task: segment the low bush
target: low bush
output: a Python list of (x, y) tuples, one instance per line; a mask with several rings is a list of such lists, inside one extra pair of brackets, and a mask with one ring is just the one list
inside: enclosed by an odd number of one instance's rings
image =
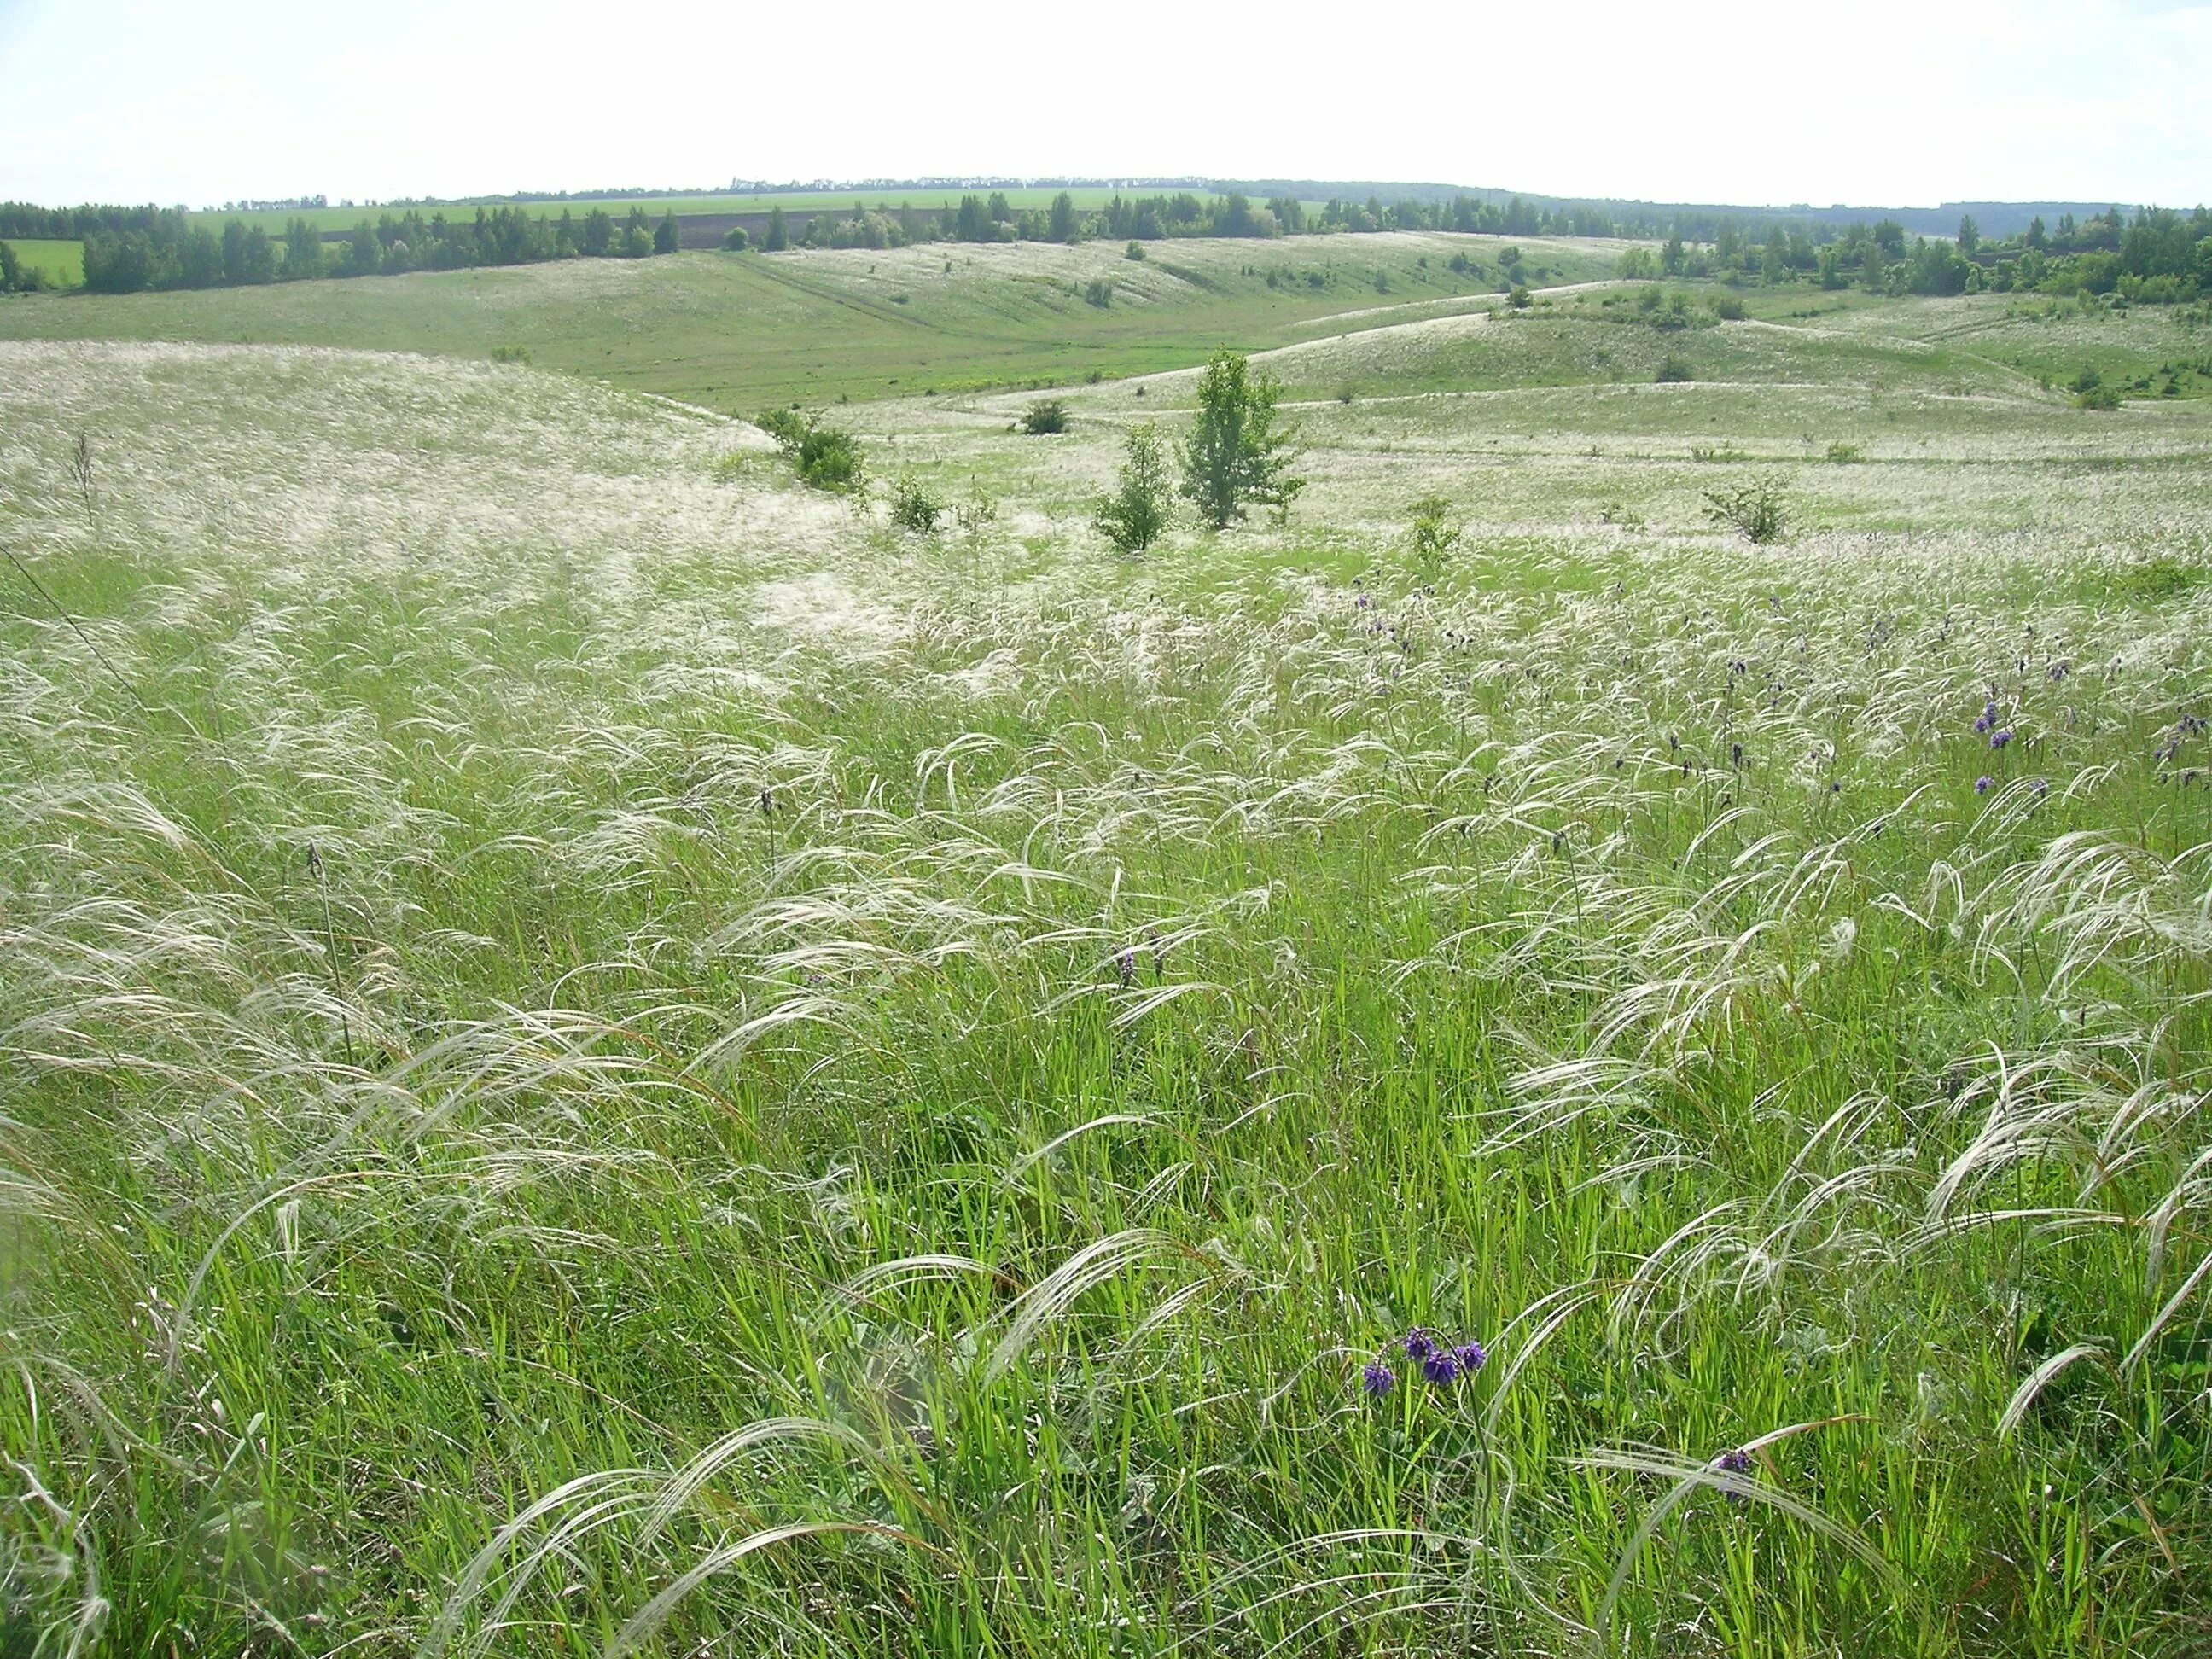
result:
[(1054, 398), (1041, 400), (1032, 404), (1024, 410), (1014, 428), (1027, 435), (1044, 435), (1065, 433), (1068, 429), (1069, 419), (1065, 401)]
[(947, 509), (944, 501), (915, 477), (903, 475), (893, 483), (890, 497), (890, 514), (893, 523), (900, 528), (923, 534), (933, 532)]
[(1087, 303), (1102, 309), (1110, 307), (1115, 286), (1110, 279), (1101, 277), (1093, 279), (1086, 287), (1084, 296)]
[(1662, 384), (1691, 382), (1695, 379), (1692, 365), (1678, 355), (1670, 353), (1662, 360), (1655, 377), (1655, 382)]
[(792, 460), (801, 480), (814, 488), (843, 492), (856, 488), (862, 481), (863, 471), (858, 436), (851, 431), (823, 424), (820, 418), (793, 409), (769, 410), (757, 417), (755, 422), (773, 437), (786, 457)]
[(527, 364), (530, 361), (530, 354), (527, 349), (520, 345), (505, 344), (492, 348), (489, 353), (490, 362), (500, 364)]
[(1733, 489), (1706, 492), (1709, 520), (1734, 528), (1754, 544), (1765, 545), (1781, 541), (1787, 532), (1788, 509), (1777, 486), (1764, 481), (1743, 485)]

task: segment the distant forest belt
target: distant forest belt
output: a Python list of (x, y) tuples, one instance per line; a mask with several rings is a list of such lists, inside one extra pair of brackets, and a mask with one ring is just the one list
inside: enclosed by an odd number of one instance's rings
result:
[[(758, 213), (680, 215), (676, 216), (680, 249), (719, 249), (732, 228), (743, 227), (756, 243), (764, 238), (771, 215), (764, 210)], [(796, 239), (811, 219), (825, 215), (840, 221), (853, 217), (853, 210), (848, 206), (842, 209), (823, 209), (801, 211), (786, 210), (786, 219)], [(326, 245), (348, 245), (356, 228), (350, 225), (342, 228), (323, 228), (319, 240)], [(938, 208), (915, 208), (916, 213), (933, 223), (940, 216)], [(454, 210), (447, 216), (458, 218), (472, 210)], [(391, 210), (375, 210), (370, 219), (379, 216)], [(626, 214), (613, 213), (618, 223)], [(544, 216), (557, 218), (558, 211)]]

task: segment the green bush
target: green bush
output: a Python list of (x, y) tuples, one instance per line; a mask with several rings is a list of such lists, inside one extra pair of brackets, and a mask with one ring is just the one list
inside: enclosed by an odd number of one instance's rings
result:
[(1146, 550), (1169, 526), (1173, 509), (1172, 488), (1166, 448), (1156, 425), (1148, 422), (1132, 428), (1124, 441), (1125, 457), (1114, 492), (1100, 500), (1093, 522), (1109, 543), (1125, 553)]
[(1694, 372), (1691, 363), (1678, 355), (1670, 353), (1662, 360), (1655, 377), (1656, 382), (1662, 384), (1692, 382), (1694, 379)]
[(1024, 410), (1015, 428), (1026, 435), (1044, 435), (1065, 433), (1068, 429), (1069, 419), (1065, 401), (1055, 398), (1041, 400), (1031, 404)]
[(901, 528), (927, 535), (934, 531), (946, 510), (945, 503), (918, 479), (908, 474), (896, 480), (890, 494), (890, 514), (893, 523)]
[(507, 344), (493, 347), (489, 354), (490, 362), (501, 364), (526, 364), (530, 360), (530, 354), (527, 349), (520, 345)]
[(1531, 293), (1525, 285), (1516, 284), (1510, 291), (1508, 297), (1508, 303), (1513, 309), (1527, 309), (1533, 304)]
[(1833, 464), (1855, 464), (1863, 459), (1863, 452), (1859, 445), (1839, 441), (1830, 443), (1826, 453), (1826, 459)]
[(1741, 486), (1734, 489), (1707, 492), (1708, 516), (1712, 522), (1733, 527), (1755, 544), (1765, 545), (1781, 541), (1787, 531), (1788, 512), (1778, 489), (1770, 482), (1762, 481)]
[(2116, 410), (2121, 407), (2123, 400), (2120, 390), (2117, 387), (2100, 386), (2081, 392), (2075, 400), (2078, 407), (2086, 410), (2108, 411)]
[(1146, 258), (1146, 253), (1142, 245), (1137, 240), (1133, 240), (1128, 241), (1125, 248), (1124, 257), (1127, 260), (1141, 262)]
[(1102, 309), (1109, 307), (1112, 302), (1115, 285), (1111, 279), (1100, 277), (1092, 279), (1085, 289), (1084, 296), (1087, 303)]
[(750, 234), (742, 225), (732, 228), (722, 241), (722, 246), (725, 250), (743, 252), (750, 249), (751, 245)]
[(1741, 321), (1745, 319), (1747, 313), (1742, 300), (1733, 295), (1721, 295), (1712, 301), (1712, 309), (1716, 316), (1725, 321)]
[(860, 485), (863, 474), (859, 440), (852, 431), (823, 424), (818, 417), (789, 409), (769, 410), (756, 418), (756, 423), (774, 438), (785, 456), (793, 461), (800, 479), (813, 487), (828, 490), (848, 491)]

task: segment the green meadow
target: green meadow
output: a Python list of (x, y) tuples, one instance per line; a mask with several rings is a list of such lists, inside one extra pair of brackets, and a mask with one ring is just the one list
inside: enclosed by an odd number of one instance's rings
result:
[[(707, 255), (0, 305), (0, 1651), (25, 1654), (1328, 1656), (2191, 1655), (2212, 1620), (2212, 401), (2161, 370), (2212, 349), (2188, 312), (1849, 296), (1611, 283), (1618, 244), (1522, 242), (1532, 303), (1507, 302), (1492, 240), (1395, 234), (1310, 240)], [(1279, 382), (1306, 485), (1288, 510), (1118, 553), (1091, 523), (1137, 424), (1189, 430), (1204, 359), (1228, 345)], [(860, 488), (811, 489), (744, 415), (795, 400), (856, 435)], [(1781, 504), (1781, 538), (1754, 545), (1714, 511), (1747, 486)], [(892, 520), (898, 485), (944, 507), (927, 532)], [(2071, 387), (2091, 368), (2125, 400), (2085, 409)], [(1017, 429), (1048, 394), (1068, 429)]]

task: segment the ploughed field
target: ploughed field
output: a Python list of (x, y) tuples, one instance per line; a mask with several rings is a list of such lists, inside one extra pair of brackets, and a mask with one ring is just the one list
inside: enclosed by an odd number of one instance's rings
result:
[[(805, 489), (752, 427), (544, 369), (293, 344), (0, 342), (0, 1589), (10, 1641), (44, 1652), (1297, 1654), (2194, 1652), (2212, 1632), (2212, 404), (2188, 394), (2084, 410), (2023, 355), (2156, 363), (2192, 343), (2177, 319), (2007, 316), (1982, 299), (1659, 329), (1597, 293), (1493, 317), (1443, 295), (1373, 294), (1261, 358), (1299, 407), (1310, 485), (1291, 515), (1117, 556), (1087, 522), (1131, 422), (1188, 420), (1188, 370), (1071, 386), (1067, 434), (1010, 432), (1032, 393), (983, 390), (848, 404), (872, 478), (854, 498)], [(374, 283), (468, 340), (496, 283), (570, 283), (581, 309), (607, 270), (555, 267)], [(1780, 490), (1792, 533), (1757, 548), (1708, 521), (1706, 494), (1761, 479)], [(905, 475), (955, 506), (936, 535), (895, 531), (884, 498)], [(1012, 249), (945, 306), (980, 318), (1032, 253)], [(1414, 502), (1441, 495), (1462, 538), (1427, 556), (1408, 538)], [(860, 283), (840, 254), (792, 262), (789, 279)]]

